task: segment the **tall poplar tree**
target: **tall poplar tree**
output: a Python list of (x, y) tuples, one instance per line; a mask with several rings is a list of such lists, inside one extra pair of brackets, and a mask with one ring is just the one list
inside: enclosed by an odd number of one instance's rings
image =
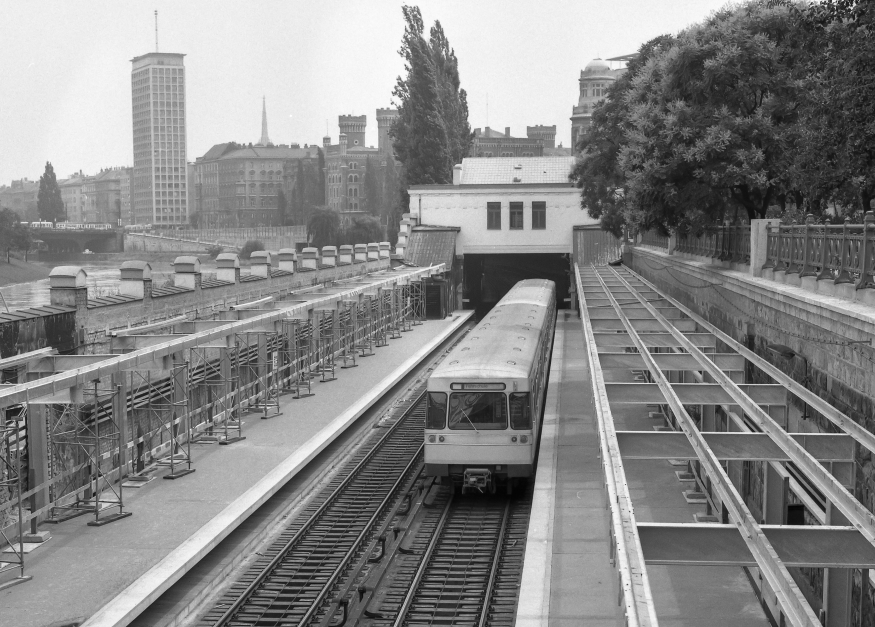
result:
[(64, 205), (54, 171), (52, 164), (47, 161), (44, 174), (40, 178), (40, 184), (38, 194), (37, 207), (39, 216), (42, 220), (55, 222), (63, 219), (65, 212)]
[(401, 178), (399, 203), (389, 220), (390, 237), (395, 235), (400, 214), (407, 210), (409, 199), (407, 190), (411, 184), (448, 184), (452, 182), (453, 165), (466, 156), (473, 140), (468, 118), (467, 96), (465, 90), (461, 89), (457, 59), (439, 22), (431, 28), (428, 41), (424, 35), (424, 26), (419, 8), (415, 6), (402, 6), (405, 29), (399, 54), (405, 59), (406, 78), (398, 77), (393, 94), (398, 100), (399, 115), (391, 129), (395, 153), (403, 166)]

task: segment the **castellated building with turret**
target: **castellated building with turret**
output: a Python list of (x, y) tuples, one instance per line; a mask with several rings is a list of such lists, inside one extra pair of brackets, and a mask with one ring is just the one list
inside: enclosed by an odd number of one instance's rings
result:
[(327, 207), (341, 214), (341, 223), (349, 226), (355, 216), (374, 213), (380, 216), (385, 208), (368, 206), (365, 178), (371, 169), (371, 176), (378, 177), (381, 184), (387, 166), (396, 164), (389, 132), (399, 113), (394, 107), (376, 110), (378, 130), (378, 147), (366, 146), (365, 141), (367, 115), (338, 115), (338, 143), (332, 144), (329, 134), (323, 138), (323, 150), (325, 157), (325, 197)]

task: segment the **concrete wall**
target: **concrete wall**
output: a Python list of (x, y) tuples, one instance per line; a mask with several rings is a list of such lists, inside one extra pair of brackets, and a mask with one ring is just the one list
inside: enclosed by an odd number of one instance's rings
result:
[(215, 242), (207, 242), (178, 238), (172, 238), (153, 234), (141, 233), (124, 233), (124, 252), (179, 252), (204, 254), (207, 246)]
[(263, 242), (267, 250), (278, 250), (284, 248), (295, 248), (295, 244), (303, 244), (307, 242), (306, 226), (287, 226), (282, 227), (225, 228), (215, 229), (191, 229), (154, 232), (163, 236), (178, 239), (184, 239), (203, 243), (207, 245), (216, 243), (228, 247), (242, 247), (248, 240), (258, 240)]
[[(571, 253), (573, 249), (573, 226), (579, 225), (597, 224), (581, 207), (579, 190), (570, 186), (548, 185), (514, 186), (510, 185), (478, 186), (450, 185), (416, 190), (411, 188), (409, 212), (419, 224), (462, 227), (456, 242), (456, 254), (545, 253)], [(546, 201), (546, 230), (531, 230), (531, 207), (533, 201)], [(501, 230), (487, 230), (487, 206), (488, 202), (501, 202)], [(510, 230), (509, 202), (523, 202), (523, 230)]]

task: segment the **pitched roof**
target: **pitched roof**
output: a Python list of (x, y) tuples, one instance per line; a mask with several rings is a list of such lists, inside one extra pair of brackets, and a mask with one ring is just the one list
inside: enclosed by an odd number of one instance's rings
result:
[(301, 148), (265, 147), (257, 147), (253, 146), (234, 150), (222, 155), (219, 159), (259, 158), (288, 159), (314, 157), (317, 155), (317, 147)]
[(475, 157), (463, 159), (462, 166), (461, 185), (488, 184), (510, 184), (514, 183), (533, 184), (568, 183), (568, 176), (574, 164), (574, 157), (565, 156), (563, 157), (526, 157), (492, 158)]
[(408, 244), (405, 250), (404, 260), (421, 267), (425, 267), (439, 263), (444, 263), (447, 270), (452, 267), (455, 255), (455, 245), (456, 237), (459, 231), (459, 227), (432, 227), (423, 226), (413, 227)]

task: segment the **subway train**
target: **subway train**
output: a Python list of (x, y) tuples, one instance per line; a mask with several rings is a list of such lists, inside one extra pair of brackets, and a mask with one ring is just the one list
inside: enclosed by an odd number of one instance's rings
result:
[(500, 489), (510, 494), (515, 486), (533, 475), (556, 319), (556, 285), (550, 280), (525, 280), (518, 282), (442, 361), (428, 378), (425, 436), (425, 473), (466, 492), (494, 493)]

